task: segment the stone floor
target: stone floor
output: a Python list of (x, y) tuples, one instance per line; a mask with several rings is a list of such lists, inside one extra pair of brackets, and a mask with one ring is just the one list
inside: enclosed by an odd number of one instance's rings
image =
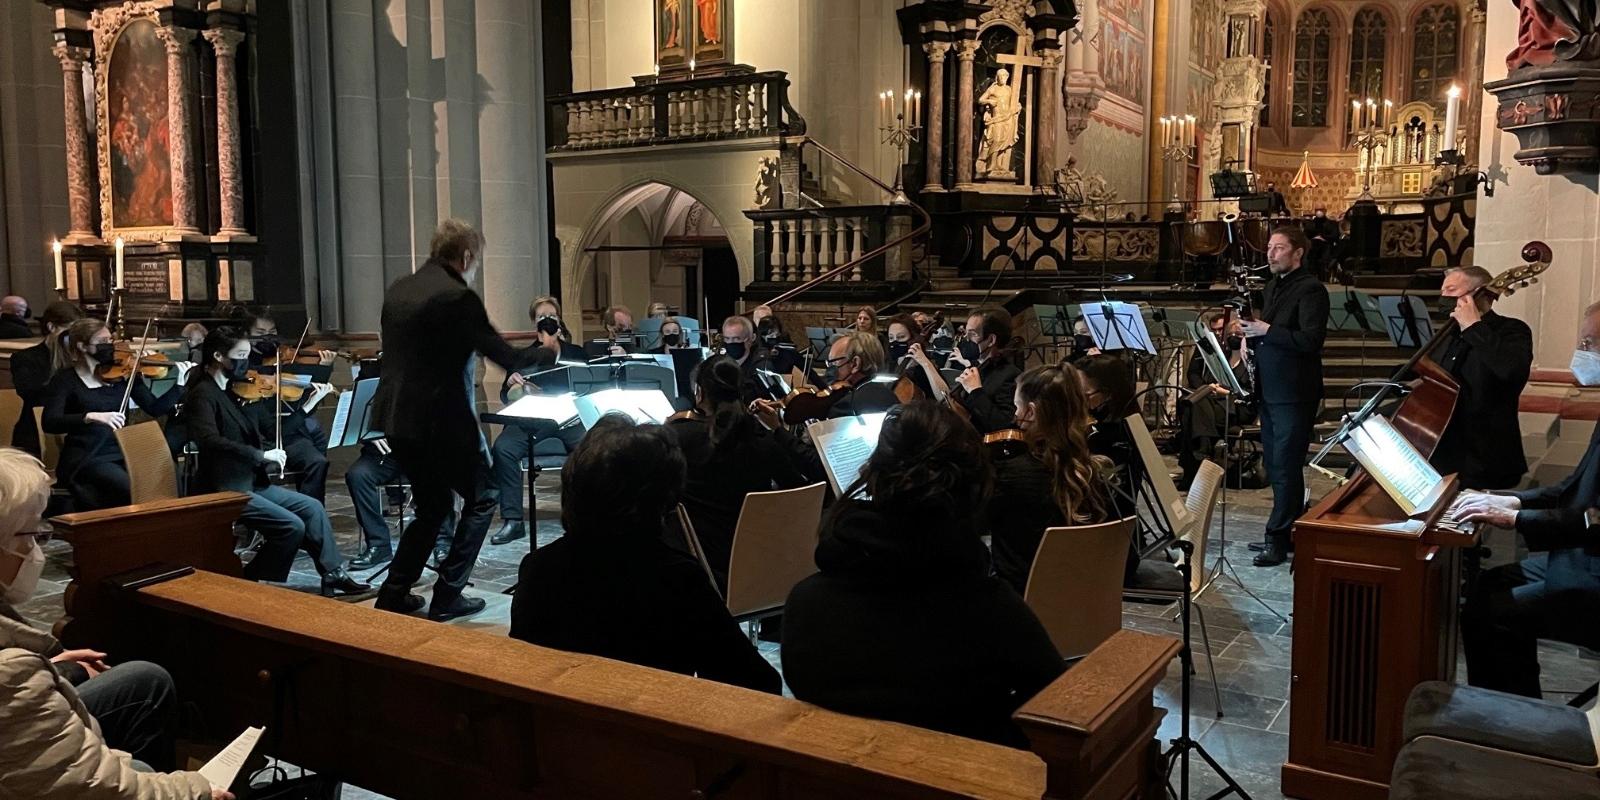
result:
[[(1191, 734), (1256, 800), (1281, 798), (1278, 773), (1287, 753), (1289, 675), (1293, 576), (1289, 565), (1264, 569), (1252, 567), (1247, 543), (1258, 538), (1270, 506), (1269, 491), (1232, 491), (1227, 498), (1227, 513), (1215, 518), (1209, 567), (1225, 556), (1221, 578), (1196, 603), (1203, 608), (1213, 659), (1197, 654), (1192, 699)], [(481, 615), (455, 624), (504, 633), (508, 625), (510, 596), (504, 593), (514, 584), (519, 563), (529, 550), (528, 539), (502, 546), (484, 545), (469, 591), (488, 598), (491, 606)], [(1541, 647), (1546, 695), (1554, 700), (1569, 697), (1597, 679), (1596, 664), (1580, 659), (1574, 647), (1546, 643)], [(50, 562), (37, 594), (19, 611), (43, 626), (58, 619), (71, 549), (55, 541), (49, 545)], [(560, 536), (557, 475), (547, 473), (539, 479), (537, 542), (542, 546)], [(1181, 635), (1172, 607), (1124, 604), (1124, 625), (1135, 630)], [(328, 506), (342, 551), (351, 556), (360, 549), (352, 509), (341, 483), (330, 486)], [(1158, 691), (1157, 701), (1169, 711), (1158, 734), (1164, 742), (1179, 734), (1180, 670), (1175, 661)], [(1205, 798), (1224, 786), (1220, 778), (1197, 757), (1191, 761), (1192, 796)], [(302, 555), (287, 586), (313, 592), (319, 583), (308, 558)], [(781, 671), (777, 644), (762, 643), (761, 652)], [(365, 800), (379, 796), (347, 786), (342, 797)], [(1332, 484), (1319, 479), (1312, 484), (1313, 495), (1320, 497)], [(1496, 554), (1509, 554), (1513, 547), (1499, 546)], [(342, 465), (335, 464), (334, 475), (342, 474)], [(1211, 687), (1214, 669), (1218, 692)]]

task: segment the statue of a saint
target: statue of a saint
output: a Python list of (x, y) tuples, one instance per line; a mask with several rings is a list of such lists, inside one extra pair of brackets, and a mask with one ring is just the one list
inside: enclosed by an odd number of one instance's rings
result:
[(1507, 55), (1507, 68), (1513, 70), (1525, 66), (1539, 66), (1561, 61), (1583, 61), (1600, 59), (1600, 0), (1511, 0), (1519, 10), (1517, 46)]
[(1012, 153), (1019, 139), (1018, 121), (1022, 110), (1015, 87), (1009, 84), (1010, 73), (1002, 67), (997, 71), (995, 79), (980, 97), (978, 103), (984, 110), (982, 135), (975, 165), (976, 175), (986, 178), (1009, 179), (1016, 177), (1011, 167)]

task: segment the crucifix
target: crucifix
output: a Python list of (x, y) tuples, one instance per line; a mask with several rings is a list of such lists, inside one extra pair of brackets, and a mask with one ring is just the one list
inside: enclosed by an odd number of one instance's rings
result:
[[(1013, 181), (1016, 176), (1011, 167), (1012, 153), (1020, 139), (1024, 147), (1023, 186), (1031, 186), (1034, 141), (1032, 136), (1033, 100), (1037, 92), (1037, 69), (1043, 66), (1043, 60), (1030, 54), (1031, 36), (1019, 33), (1015, 52), (995, 55), (995, 61), (1002, 66), (996, 71), (994, 80), (978, 99), (978, 106), (983, 109), (983, 129), (980, 138), (976, 167), (978, 177), (999, 181)], [(1029, 102), (1023, 103), (1024, 87)]]

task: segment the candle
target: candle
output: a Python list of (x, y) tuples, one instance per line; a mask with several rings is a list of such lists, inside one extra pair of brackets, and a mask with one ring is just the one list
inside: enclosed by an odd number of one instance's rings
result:
[(1392, 119), (1393, 105), (1392, 101), (1387, 99), (1383, 101), (1383, 110), (1382, 127), (1388, 127)]
[(1187, 138), (1184, 144), (1192, 149), (1196, 143), (1196, 117), (1189, 115), (1185, 117), (1187, 125)]
[(1444, 132), (1444, 138), (1440, 149), (1454, 151), (1456, 146), (1458, 119), (1461, 91), (1458, 86), (1452, 84), (1447, 93), (1447, 103)]
[(54, 262), (55, 288), (58, 292), (64, 290), (65, 286), (65, 274), (63, 260), (63, 247), (59, 239), (52, 242), (52, 247)]
[(1378, 115), (1376, 102), (1371, 98), (1367, 98), (1366, 103), (1367, 107), (1366, 112), (1366, 121), (1368, 126), (1376, 126), (1378, 123)]
[(903, 107), (902, 113), (908, 121), (914, 118), (912, 106), (912, 97), (913, 93), (911, 89), (907, 89), (904, 94)]
[(114, 240), (115, 254), (115, 268), (114, 272), (115, 280), (113, 288), (122, 288), (124, 280), (124, 253), (125, 243), (123, 237), (119, 236)]
[(913, 120), (920, 120), (922, 113), (922, 93), (920, 90), (913, 93)]
[(1352, 100), (1352, 111), (1349, 120), (1349, 129), (1352, 134), (1359, 128), (1359, 116), (1361, 109), (1361, 104), (1359, 100)]

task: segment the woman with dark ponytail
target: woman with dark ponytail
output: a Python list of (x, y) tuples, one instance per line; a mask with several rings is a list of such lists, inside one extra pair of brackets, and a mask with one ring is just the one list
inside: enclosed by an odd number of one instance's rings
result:
[(719, 586), (725, 586), (733, 535), (746, 494), (800, 486), (826, 479), (817, 454), (780, 427), (770, 431), (748, 412), (741, 398), (743, 372), (738, 362), (724, 355), (715, 355), (703, 362), (694, 372), (695, 409), (672, 420), (668, 426), (676, 435), (689, 467), (689, 477), (682, 500)]
[(1010, 720), (1011, 713), (1064, 671), (1061, 657), (1040, 622), (1016, 592), (990, 573), (989, 554), (979, 536), (994, 476), (978, 433), (946, 407), (929, 399), (898, 407), (887, 418), (875, 450), (857, 479), (824, 519), (815, 558), (819, 572), (797, 584), (786, 601), (781, 658), (786, 679), (797, 698), (845, 713), (896, 721), (1018, 747), (1027, 742)]

